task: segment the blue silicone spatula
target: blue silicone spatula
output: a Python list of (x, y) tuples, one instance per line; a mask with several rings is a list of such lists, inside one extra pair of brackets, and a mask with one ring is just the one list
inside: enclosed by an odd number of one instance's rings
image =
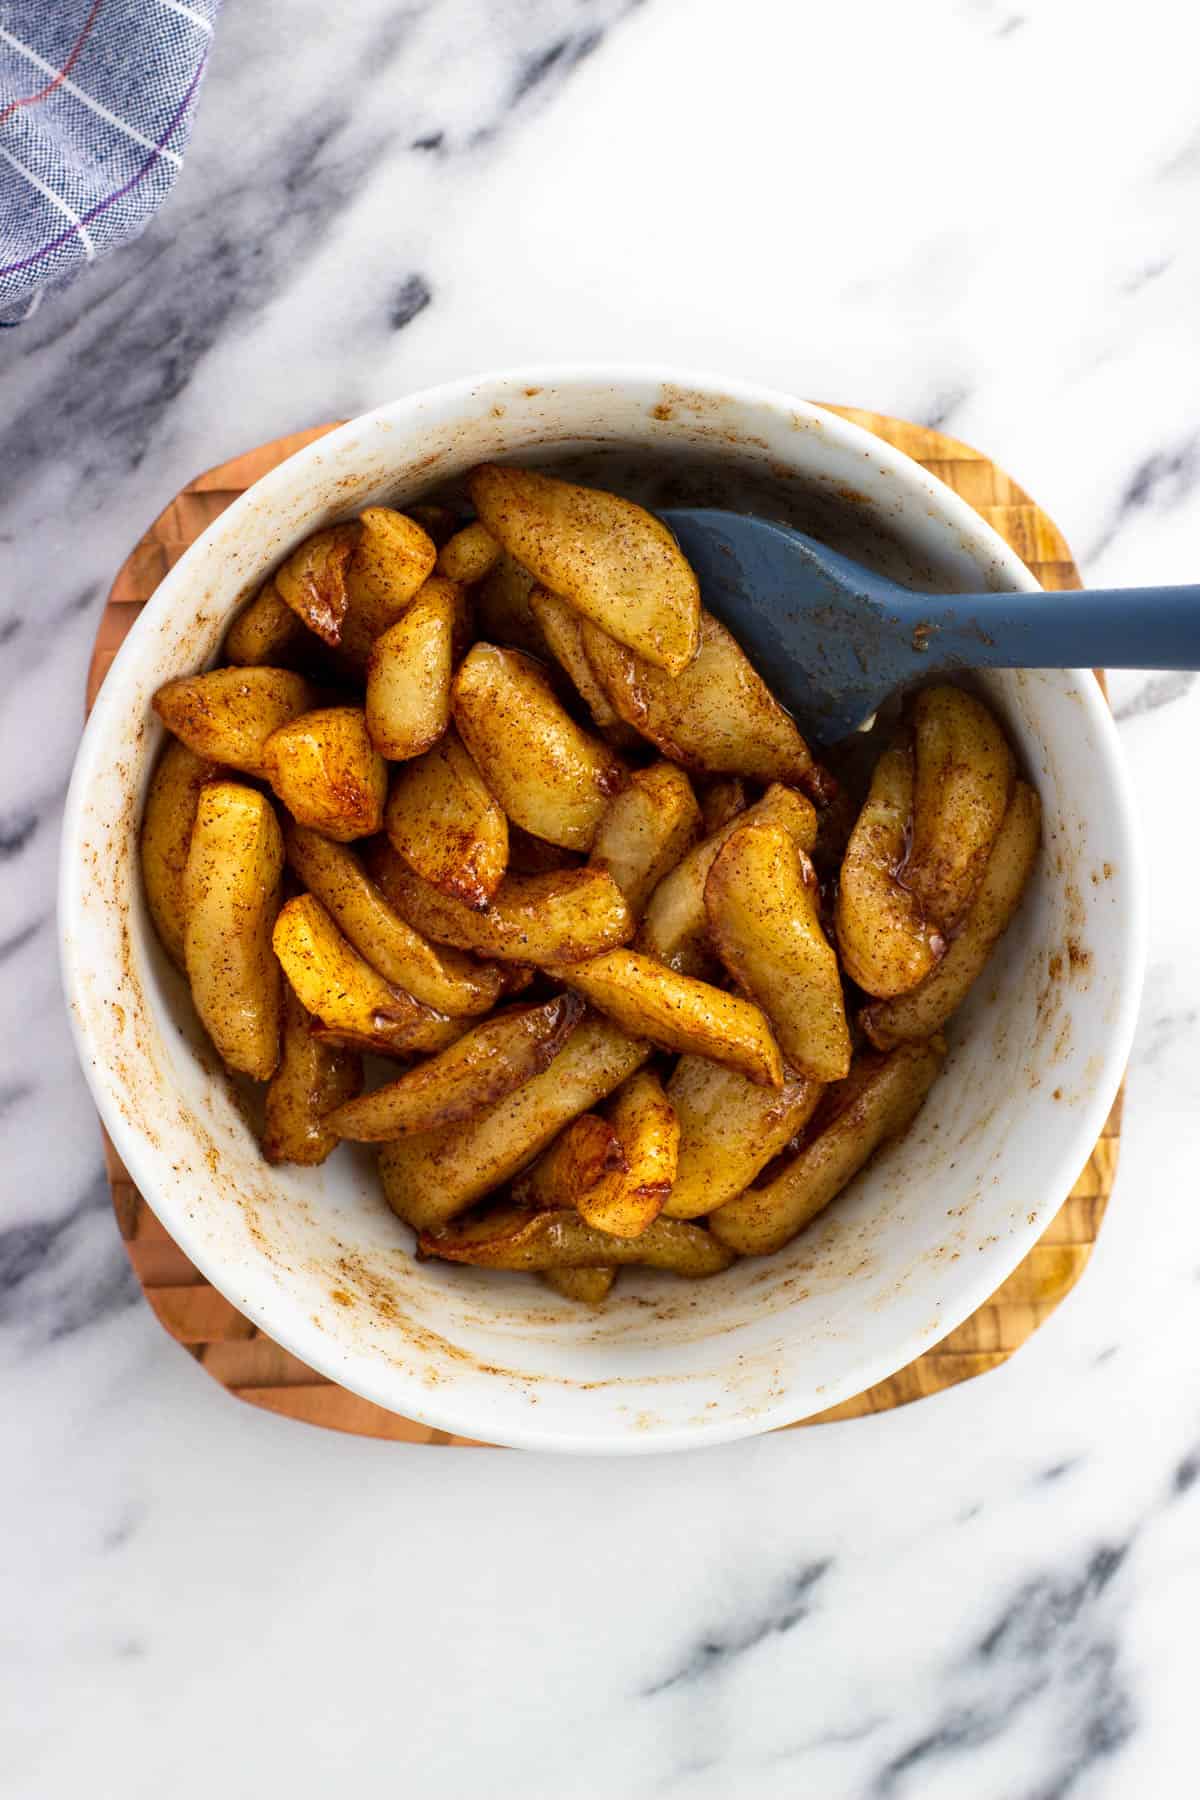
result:
[(968, 667), (1200, 669), (1200, 586), (932, 595), (916, 592), (877, 574), (797, 530), (764, 519), (713, 509), (672, 509), (662, 514), (697, 575), (704, 603), (732, 632), (780, 701), (818, 742), (835, 743), (869, 720), (893, 691), (914, 681)]

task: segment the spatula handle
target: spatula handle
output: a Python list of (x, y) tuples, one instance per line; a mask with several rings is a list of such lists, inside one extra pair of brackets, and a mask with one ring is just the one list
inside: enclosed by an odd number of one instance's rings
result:
[(904, 596), (902, 623), (915, 648), (922, 649), (931, 663), (958, 662), (976, 666), (1046, 668), (1103, 666), (1115, 668), (1200, 669), (1200, 585), (985, 594), (944, 598), (911, 594)]

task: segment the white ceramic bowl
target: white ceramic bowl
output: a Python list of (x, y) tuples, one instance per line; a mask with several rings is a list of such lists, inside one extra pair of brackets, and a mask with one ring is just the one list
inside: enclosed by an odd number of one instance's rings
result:
[(63, 970), (81, 1057), (104, 1121), (133, 1178), (171, 1235), (211, 1282), (271, 1337), (328, 1377), (385, 1407), (455, 1433), (525, 1448), (633, 1452), (716, 1443), (786, 1424), (845, 1399), (897, 1370), (960, 1323), (1003, 1282), (1053, 1216), (1085, 1162), (1117, 1089), (1130, 1042), (1143, 965), (1143, 898), (1134, 820), (1115, 730), (1090, 672), (996, 674), (985, 683), (1045, 804), (1046, 843), (1032, 891), (979, 987), (952, 1026), (949, 1063), (918, 1121), (816, 1225), (774, 1258), (749, 1260), (708, 1284), (628, 1271), (597, 1317), (525, 1278), (411, 1260), (411, 1234), (387, 1211), (367, 1156), (345, 1148), (319, 1170), (267, 1169), (155, 942), (140, 892), (135, 846), (141, 798), (162, 735), (149, 706), (158, 684), (213, 660), (229, 618), (257, 582), (311, 530), (381, 499), (402, 503), (490, 457), (554, 460), (660, 500), (697, 498), (774, 509), (927, 589), (1034, 588), (1021, 562), (962, 501), (904, 457), (838, 417), (780, 394), (707, 378), (624, 368), (529, 371), (465, 381), (408, 397), (348, 424), (291, 459), (224, 512), (163, 581), (109, 672), (81, 745), (66, 808), (60, 902)]

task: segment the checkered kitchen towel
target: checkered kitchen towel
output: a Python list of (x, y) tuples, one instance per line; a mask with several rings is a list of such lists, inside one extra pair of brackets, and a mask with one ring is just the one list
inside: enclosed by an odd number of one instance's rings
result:
[(92, 261), (140, 233), (169, 191), (181, 164), (220, 0), (0, 0), (0, 325), (14, 325), (29, 317), (48, 288), (62, 285)]

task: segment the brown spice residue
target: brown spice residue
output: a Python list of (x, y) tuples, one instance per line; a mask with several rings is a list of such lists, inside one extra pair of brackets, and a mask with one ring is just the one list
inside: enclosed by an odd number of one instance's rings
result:
[(1093, 954), (1081, 945), (1075, 938), (1069, 938), (1067, 944), (1067, 951), (1072, 975), (1084, 975), (1090, 972), (1093, 960)]
[(393, 1323), (402, 1322), (404, 1317), (393, 1284), (358, 1256), (340, 1258), (337, 1265), (339, 1270), (377, 1314)]
[[(360, 1254), (352, 1252), (337, 1259), (336, 1267), (347, 1287), (336, 1291), (354, 1290), (349, 1295), (350, 1305), (355, 1304), (355, 1294), (376, 1317), (401, 1328), (404, 1350), (443, 1360), (486, 1374), (533, 1383), (543, 1378), (535, 1373), (501, 1367), (481, 1360), (441, 1334), (423, 1325), (406, 1310), (398, 1286)], [(437, 1370), (427, 1370), (424, 1376), (428, 1383), (443, 1378)], [(399, 1363), (402, 1359), (389, 1354), (389, 1360)], [(376, 1344), (376, 1348), (388, 1354), (384, 1346)]]
[[(1066, 961), (1063, 952), (1055, 950), (1048, 956), (1046, 977), (1040, 984), (1036, 1002), (1036, 1023), (1031, 1051), (1036, 1052), (1049, 1041), (1063, 1007)], [(1039, 1085), (1039, 1077), (1030, 1084)]]
[(673, 418), (677, 411), (688, 413), (695, 417), (704, 417), (719, 413), (732, 404), (731, 397), (720, 394), (707, 394), (665, 382), (660, 389), (661, 397), (659, 404), (665, 411), (653, 410), (652, 417)]

